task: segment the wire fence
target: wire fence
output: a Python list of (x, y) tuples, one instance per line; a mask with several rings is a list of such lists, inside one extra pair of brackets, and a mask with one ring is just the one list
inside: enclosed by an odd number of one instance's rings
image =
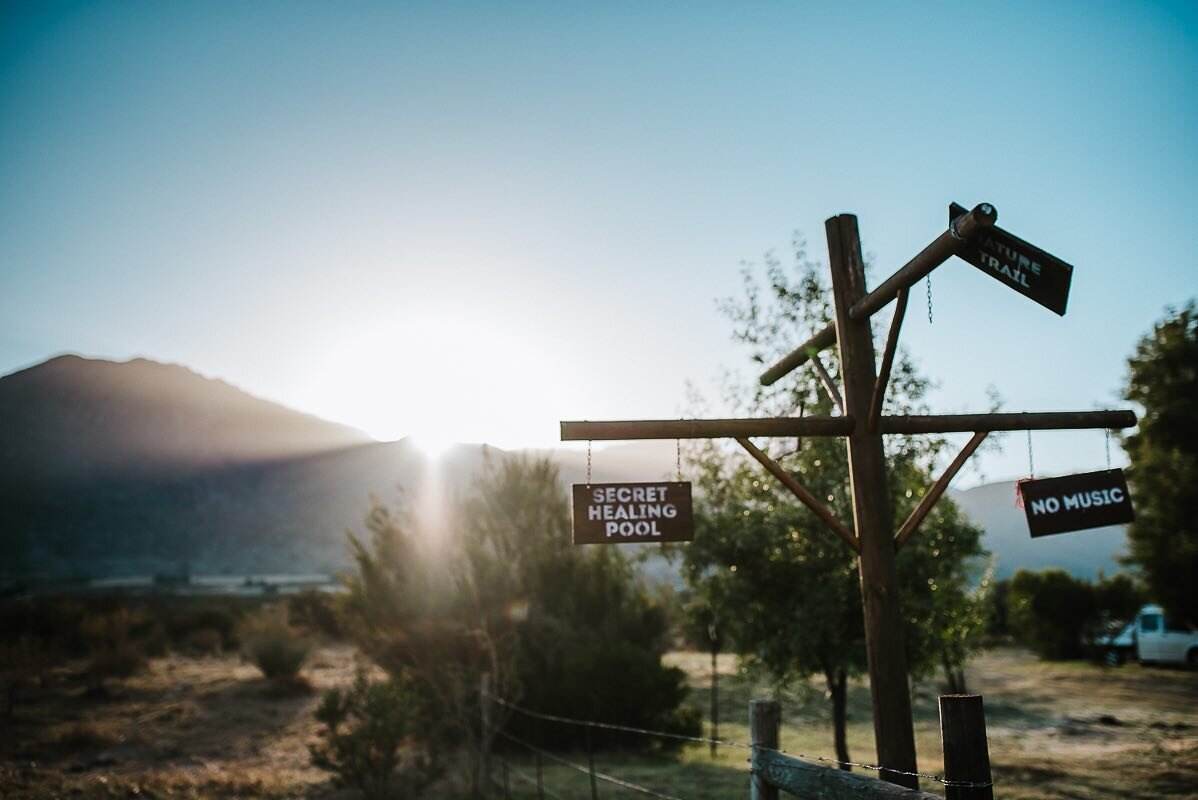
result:
[[(488, 699), (500, 706), (533, 719), (575, 726), (637, 734), (671, 740), (749, 750), (767, 751), (809, 762), (816, 762), (838, 768), (850, 767), (879, 773), (886, 773), (928, 780), (952, 788), (986, 788), (993, 785), (993, 781), (982, 782), (954, 781), (939, 775), (917, 772), (909, 772), (866, 763), (841, 760), (835, 758), (749, 744), (732, 740), (685, 735), (630, 726), (591, 720), (581, 720), (532, 710), (493, 695), (487, 695)], [(515, 741), (510, 735), (496, 729), (497, 733), (505, 738)], [(639, 787), (647, 794), (663, 797), (644, 787)], [(557, 760), (561, 760), (542, 751), (540, 755)], [(532, 744), (519, 742), (535, 752)]]

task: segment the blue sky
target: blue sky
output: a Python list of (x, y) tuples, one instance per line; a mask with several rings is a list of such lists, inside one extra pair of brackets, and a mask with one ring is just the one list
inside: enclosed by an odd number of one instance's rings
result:
[[(929, 326), (920, 284), (904, 327), (904, 344), (938, 386), (932, 404), (945, 413), (984, 409), (992, 385), (1012, 411), (1114, 408), (1133, 344), (1166, 310), (1198, 294), (1190, 229), (1198, 166), (1198, 5), (1152, 3), (1005, 3), (977, 9), (949, 3), (97, 3), (7, 3), (0, 17), (0, 374), (66, 351), (119, 359), (140, 355), (180, 363), (268, 398), (391, 438), (414, 432), (512, 446), (552, 444), (559, 420), (676, 417), (685, 405), (687, 380), (711, 391), (721, 367), (744, 366), (713, 300), (737, 291), (739, 262), (787, 250), (792, 231), (802, 231), (822, 258), (824, 218), (854, 211), (879, 277), (890, 273), (944, 229), (948, 202), (996, 204), (1000, 225), (1076, 265), (1068, 315), (1061, 319), (956, 260), (933, 273), (934, 322)], [(1036, 472), (1088, 471), (1106, 464), (1101, 432), (1035, 434)], [(1027, 474), (1023, 434), (979, 459), (974, 481)]]

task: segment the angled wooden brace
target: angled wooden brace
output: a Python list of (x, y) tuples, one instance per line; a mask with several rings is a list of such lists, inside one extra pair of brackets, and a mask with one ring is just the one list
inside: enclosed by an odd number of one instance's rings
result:
[(932, 486), (909, 516), (895, 536), (895, 550), (899, 550), (921, 524), (935, 504), (944, 493), (952, 479), (989, 433), (987, 431), (976, 432), (940, 478)]
[(898, 291), (896, 309), (892, 319), (882, 361), (871, 397), (870, 410), (867, 422), (867, 429), (871, 431), (877, 431), (882, 408), (897, 346), (897, 341), (907, 306), (909, 290), (906, 286)]
[(823, 364), (817, 353), (811, 353), (810, 359), (824, 389), (839, 411), (841, 416), (845, 415), (845, 405), (840, 392), (836, 386), (829, 373)]
[(851, 547), (855, 553), (860, 553), (860, 544), (855, 534), (850, 530), (825, 506), (798, 482), (779, 464), (745, 438), (736, 438), (737, 442), (756, 460), (780, 482), (790, 490), (798, 499), (818, 516), (827, 526)]

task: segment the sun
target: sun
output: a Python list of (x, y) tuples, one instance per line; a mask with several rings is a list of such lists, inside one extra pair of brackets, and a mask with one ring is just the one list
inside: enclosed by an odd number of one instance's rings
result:
[(435, 459), (457, 443), (485, 443), (504, 448), (535, 446), (556, 440), (558, 414), (553, 404), (556, 392), (536, 342), (504, 328), (502, 322), (471, 317), (445, 315), (348, 326), (329, 340), (313, 364), (304, 410), (359, 428), (382, 442), (409, 438), (421, 452)]
[(413, 431), (408, 438), (415, 447), (429, 459), (436, 460), (440, 458), (457, 443), (451, 435), (435, 428), (430, 428), (426, 430)]

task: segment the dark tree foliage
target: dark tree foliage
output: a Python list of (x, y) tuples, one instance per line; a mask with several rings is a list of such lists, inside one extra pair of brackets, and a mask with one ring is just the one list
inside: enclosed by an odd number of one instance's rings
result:
[(1142, 407), (1137, 430), (1123, 440), (1130, 462), (1128, 475), (1136, 516), (1129, 529), (1130, 562), (1139, 566), (1150, 594), (1173, 615), (1198, 621), (1198, 488), (1198, 414), (1194, 413), (1198, 402), (1198, 308), (1192, 300), (1182, 310), (1169, 312), (1138, 344), (1128, 362), (1129, 370), (1124, 397)]
[[(491, 733), (479, 730), (478, 686), (482, 672), (491, 674), (493, 694), (502, 701), (556, 715), (689, 734), (700, 731), (697, 713), (680, 707), (686, 693), (684, 672), (660, 663), (669, 642), (666, 612), (638, 581), (618, 548), (605, 546), (575, 547), (571, 540), (568, 500), (555, 466), (546, 459), (495, 456), (491, 459), (470, 495), (461, 502), (436, 548), (426, 550), (400, 516), (378, 505), (368, 515), (371, 545), (352, 539), (358, 569), (349, 578), (348, 631), (382, 668), (433, 696), (453, 735), (476, 751), (489, 746)], [(501, 702), (493, 708), (495, 724), (519, 736), (559, 746), (584, 742), (587, 729), (544, 722), (506, 711)], [(614, 733), (594, 730), (593, 745), (615, 742)], [(623, 737), (619, 743), (639, 747), (649, 742)]]
[(319, 743), (308, 745), (313, 765), (336, 774), (338, 782), (357, 788), (367, 800), (398, 800), (421, 797), (425, 789), (440, 776), (442, 769), (435, 750), (422, 746), (420, 738), (429, 728), (429, 722), (421, 717), (430, 712), (423, 695), (401, 679), (372, 683), (360, 669), (352, 685), (345, 690), (334, 688), (325, 693), (314, 717), (324, 725)]
[(1085, 654), (1087, 641), (1096, 631), (1095, 624), (1098, 617), (1094, 588), (1090, 583), (1077, 579), (1060, 569), (1051, 569), (1035, 572), (1020, 569), (1012, 577), (1007, 597), (1009, 621), (1016, 640), (1028, 646), (1045, 659), (1066, 659), (1079, 658)]

